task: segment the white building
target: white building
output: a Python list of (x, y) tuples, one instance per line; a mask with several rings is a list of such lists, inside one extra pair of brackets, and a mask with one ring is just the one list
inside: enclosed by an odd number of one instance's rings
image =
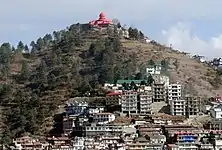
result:
[(161, 64), (156, 64), (158, 65), (150, 65), (146, 68), (146, 72), (147, 76), (156, 74), (160, 74), (162, 69), (162, 68)]
[(73, 141), (72, 139), (72, 143), (73, 149), (71, 150), (84, 150), (85, 146), (84, 142), (85, 144), (85, 138), (81, 137), (75, 137)]
[(145, 86), (144, 89), (140, 89), (139, 96), (139, 101), (140, 109), (139, 112), (140, 110), (140, 114), (151, 114), (151, 110), (152, 98), (152, 88), (148, 86)]
[(177, 84), (170, 84), (168, 87), (168, 103), (169, 101), (171, 115), (177, 115), (182, 116), (186, 115), (186, 101), (181, 98), (181, 84), (175, 83)]
[(138, 111), (137, 106), (137, 92), (132, 90), (128, 91), (123, 91), (122, 95), (121, 106), (122, 113), (131, 114), (131, 113), (133, 114), (137, 114)]
[(91, 115), (92, 113), (92, 115), (97, 113), (101, 113), (104, 112), (104, 107), (98, 106), (96, 107), (90, 107), (86, 109), (88, 109), (88, 113)]
[(168, 76), (162, 75), (152, 75), (153, 78), (156, 84), (157, 83), (164, 84), (166, 90), (168, 88), (170, 81)]
[(111, 113), (98, 113), (93, 115), (93, 119), (96, 123), (101, 124), (106, 124), (114, 121), (115, 119), (115, 115)]
[(211, 109), (210, 111), (211, 115), (214, 119), (222, 119), (222, 105), (220, 105), (216, 106), (216, 107)]

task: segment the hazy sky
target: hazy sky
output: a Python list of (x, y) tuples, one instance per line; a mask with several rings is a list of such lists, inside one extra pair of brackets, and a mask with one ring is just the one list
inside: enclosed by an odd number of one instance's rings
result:
[(217, 57), (222, 56), (222, 22), (220, 18), (222, 17), (222, 12), (221, 8), (222, 4), (222, 0), (109, 0), (57, 0), (1, 0), (0, 11), (0, 17), (1, 21), (0, 26), (0, 43), (5, 42), (9, 42), (15, 45), (20, 40), (21, 40), (28, 44), (31, 40), (36, 40), (39, 36), (43, 36), (47, 33), (51, 33), (55, 30), (63, 29), (70, 25), (78, 22), (82, 23), (97, 18), (99, 13), (102, 11), (111, 19), (116, 18), (120, 20), (122, 24), (139, 28), (150, 38), (165, 44), (172, 44), (175, 48), (196, 54), (204, 55), (208, 57)]

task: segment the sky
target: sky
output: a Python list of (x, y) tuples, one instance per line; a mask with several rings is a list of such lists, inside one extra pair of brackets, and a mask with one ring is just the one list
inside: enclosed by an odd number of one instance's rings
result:
[(84, 23), (97, 18), (100, 12), (104, 12), (109, 19), (118, 19), (123, 24), (138, 28), (144, 32), (146, 36), (163, 44), (169, 45), (172, 44), (172, 47), (176, 49), (194, 54), (202, 55), (208, 58), (218, 57), (222, 56), (222, 20), (220, 19), (222, 16), (222, 0), (114, 0), (110, 1), (106, 0), (54, 0), (1, 0), (0, 11), (0, 43), (9, 42), (15, 46), (20, 40), (27, 44), (48, 33), (51, 33), (56, 30), (64, 29), (68, 26), (77, 22)]

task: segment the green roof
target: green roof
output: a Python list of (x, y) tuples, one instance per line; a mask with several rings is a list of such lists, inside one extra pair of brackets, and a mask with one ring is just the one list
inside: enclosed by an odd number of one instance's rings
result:
[(139, 84), (142, 83), (140, 82), (145, 80), (143, 80), (117, 80), (117, 84), (121, 84), (125, 83), (128, 84), (126, 83), (131, 84), (129, 83), (134, 82), (135, 84)]

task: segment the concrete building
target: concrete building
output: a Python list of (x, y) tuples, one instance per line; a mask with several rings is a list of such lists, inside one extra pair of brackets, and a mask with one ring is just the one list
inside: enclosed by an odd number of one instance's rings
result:
[(68, 103), (66, 104), (65, 109), (66, 115), (78, 115), (84, 113), (84, 110), (88, 107), (88, 103), (83, 101), (82, 102), (78, 102)]
[(64, 116), (63, 121), (63, 131), (64, 135), (68, 135), (72, 132), (74, 127), (75, 127), (75, 124), (76, 116), (75, 116), (69, 115), (71, 116)]
[(166, 99), (166, 92), (165, 88), (164, 83), (154, 83), (152, 87), (153, 91), (153, 102), (158, 102), (167, 100)]
[(153, 78), (155, 83), (159, 83), (164, 84), (165, 88), (167, 89), (169, 85), (170, 81), (169, 82), (169, 77), (165, 75), (152, 75)]
[(121, 125), (107, 125), (109, 124), (104, 125), (94, 124), (90, 124), (92, 125), (81, 126), (74, 128), (74, 132), (76, 136), (90, 137), (94, 136), (103, 135), (108, 135), (108, 134), (112, 135), (113, 133), (119, 135), (117, 134), (122, 134), (124, 129), (125, 128)]
[(158, 64), (152, 65), (148, 65), (146, 69), (146, 72), (147, 78), (150, 74), (151, 75), (157, 74), (157, 75), (161, 74), (162, 68), (161, 64), (159, 62)]
[(175, 115), (184, 116), (186, 115), (186, 102), (183, 98), (182, 100), (181, 93), (182, 93), (181, 90), (181, 85), (177, 83), (175, 84), (170, 84), (168, 87), (168, 102), (170, 106), (170, 109), (171, 115)]
[(222, 104), (219, 105), (215, 107), (210, 110), (210, 113), (214, 120), (222, 120)]
[(24, 136), (20, 138), (18, 138), (13, 140), (14, 147), (12, 147), (12, 149), (17, 150), (43, 150), (47, 148), (48, 144), (47, 142), (40, 141), (39, 139), (33, 138), (29, 136)]
[(106, 97), (105, 101), (106, 105), (120, 105), (121, 103), (121, 93), (119, 92), (111, 92), (107, 94)]
[(129, 114), (137, 114), (138, 112), (137, 96), (138, 96), (136, 91), (132, 90), (128, 90), (130, 91), (123, 91), (122, 95), (121, 106), (122, 113)]
[(151, 114), (151, 110), (152, 98), (152, 88), (147, 86), (145, 87), (143, 88), (145, 89), (140, 89), (139, 92), (138, 100), (139, 102), (139, 113), (142, 114)]
[(93, 115), (93, 121), (99, 124), (106, 124), (111, 122), (115, 120), (115, 115), (111, 113), (107, 113), (103, 112), (105, 113), (98, 113)]
[(201, 98), (196, 96), (185, 95), (187, 96), (185, 96), (186, 104), (186, 113), (188, 117), (192, 117), (193, 116), (198, 115), (199, 111), (200, 113), (201, 103)]

